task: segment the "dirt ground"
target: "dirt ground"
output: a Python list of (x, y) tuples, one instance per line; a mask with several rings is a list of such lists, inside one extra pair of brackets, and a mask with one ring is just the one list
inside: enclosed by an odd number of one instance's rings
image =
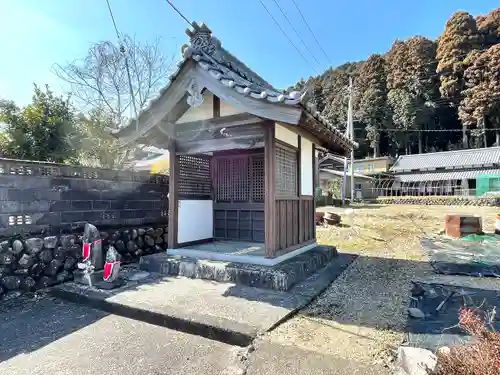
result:
[[(338, 212), (342, 218), (342, 225), (316, 229), (319, 243), (334, 245), (342, 252), (360, 255), (333, 284), (315, 301), (299, 314), (270, 333), (266, 339), (284, 344), (298, 346), (312, 351), (330, 354), (349, 360), (373, 364), (381, 373), (385, 373), (392, 364), (394, 351), (404, 339), (407, 306), (411, 280), (432, 278), (440, 281), (438, 276), (433, 273), (427, 261), (427, 257), (420, 248), (418, 240), (422, 234), (436, 233), (443, 229), (445, 213), (460, 213), (482, 215), (484, 232), (492, 232), (498, 208), (481, 207), (410, 206), (398, 205), (365, 205), (347, 209), (325, 207), (317, 210)], [(489, 283), (500, 290), (500, 281), (488, 279)]]

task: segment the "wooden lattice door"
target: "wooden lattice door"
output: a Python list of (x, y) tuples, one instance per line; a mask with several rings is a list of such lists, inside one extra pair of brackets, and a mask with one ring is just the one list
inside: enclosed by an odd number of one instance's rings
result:
[(247, 153), (249, 154), (225, 155), (215, 155), (212, 159), (214, 198), (214, 237), (218, 239), (239, 240), (264, 242), (264, 153)]

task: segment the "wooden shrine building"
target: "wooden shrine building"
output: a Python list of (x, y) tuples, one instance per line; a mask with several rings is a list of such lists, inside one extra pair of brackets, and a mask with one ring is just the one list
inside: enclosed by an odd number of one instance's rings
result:
[(308, 94), (297, 92), (286, 93), (276, 89), (223, 48), (207, 26), (193, 23), (193, 29), (186, 31), (191, 43), (182, 47), (183, 60), (178, 64), (178, 69), (170, 78), (170, 83), (139, 117), (114, 133), (123, 145), (141, 143), (169, 150), (169, 212), (168, 253), (204, 258), (272, 265), (315, 246), (315, 209), (314, 196), (317, 179), (317, 146), (344, 156), (356, 145), (330, 124), (307, 102)]

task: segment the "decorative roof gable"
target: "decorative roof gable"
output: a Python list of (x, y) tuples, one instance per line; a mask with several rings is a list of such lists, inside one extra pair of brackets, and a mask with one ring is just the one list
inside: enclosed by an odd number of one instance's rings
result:
[[(223, 48), (220, 41), (212, 35), (212, 31), (204, 24), (199, 25), (193, 21), (193, 30), (187, 29), (186, 33), (190, 39), (190, 43), (182, 46), (182, 60), (177, 64), (177, 68), (169, 78), (171, 83), (160, 91), (160, 95), (149, 103), (147, 108), (140, 112), (139, 118), (160, 100), (180, 74), (188, 61), (192, 60), (212, 78), (217, 81), (226, 88), (231, 89), (243, 96), (265, 102), (288, 106), (306, 111), (309, 120), (313, 119), (323, 125), (332, 135), (336, 139), (347, 148), (355, 148), (359, 145), (347, 137), (320, 114), (313, 103), (309, 103), (309, 92), (294, 91), (287, 93), (275, 88), (233, 55)], [(192, 105), (200, 104), (200, 93), (199, 88), (191, 86), (197, 83), (192, 83), (188, 89), (189, 94), (188, 101)], [(113, 132), (118, 136), (133, 124), (136, 120), (131, 120), (128, 125)]]

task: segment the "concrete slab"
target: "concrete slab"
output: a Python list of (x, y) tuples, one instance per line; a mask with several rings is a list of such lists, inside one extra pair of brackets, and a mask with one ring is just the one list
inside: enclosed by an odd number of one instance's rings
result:
[(263, 341), (256, 344), (256, 349), (250, 356), (246, 364), (246, 375), (273, 375), (277, 374), (284, 375), (369, 375), (375, 374), (388, 375), (390, 372), (387, 368), (375, 366), (370, 363), (361, 363), (351, 360), (347, 360), (330, 355), (302, 349), (301, 348), (274, 343), (267, 341)]
[(52, 298), (42, 298), (41, 300), (23, 303), (17, 307), (6, 309), (0, 313), (0, 374), (5, 375), (70, 375), (74, 374), (91, 375), (114, 374), (126, 375), (149, 374), (176, 374), (180, 375), (205, 374), (209, 375), (234, 374), (234, 370), (238, 365), (237, 348), (218, 342), (117, 316), (104, 313), (90, 308), (56, 300)]
[(337, 258), (326, 267), (286, 292), (211, 281), (176, 277), (164, 277), (152, 274), (142, 280), (130, 282), (124, 287), (111, 291), (103, 291), (73, 283), (67, 283), (54, 287), (49, 291), (54, 295), (121, 315), (199, 335), (235, 345), (246, 346), (260, 333), (271, 329), (307, 304), (324, 290), (356, 257), (349, 254), (340, 254)]

